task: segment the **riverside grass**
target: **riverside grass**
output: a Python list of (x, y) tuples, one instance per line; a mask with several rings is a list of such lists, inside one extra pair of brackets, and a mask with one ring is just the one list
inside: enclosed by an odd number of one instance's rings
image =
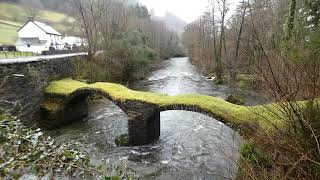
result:
[[(88, 89), (97, 90), (106, 93), (113, 99), (117, 101), (137, 101), (156, 105), (161, 108), (172, 105), (181, 105), (196, 106), (211, 114), (215, 117), (222, 120), (227, 124), (235, 125), (237, 127), (244, 125), (257, 125), (265, 130), (270, 130), (275, 126), (279, 127), (283, 126), (281, 120), (284, 115), (278, 110), (281, 104), (275, 103), (262, 105), (252, 106), (251, 107), (232, 104), (219, 97), (206, 96), (197, 94), (191, 94), (172, 96), (162, 94), (130, 90), (124, 86), (117, 84), (100, 82), (92, 84), (88, 84), (68, 78), (66, 79), (51, 82), (45, 90), (45, 94), (53, 95), (66, 98), (76, 91), (81, 91), (81, 89)], [(297, 103), (301, 104), (304, 102), (299, 102)], [(268, 123), (265, 119), (269, 119)], [(273, 121), (269, 122), (271, 118)]]

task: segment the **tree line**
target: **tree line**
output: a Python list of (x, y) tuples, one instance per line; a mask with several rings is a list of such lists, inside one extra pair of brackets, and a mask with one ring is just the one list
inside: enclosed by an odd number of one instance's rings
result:
[[(164, 22), (152, 20), (147, 8), (138, 4), (134, 5), (130, 5), (126, 1), (112, 0), (71, 0), (72, 14), (81, 29), (82, 34), (88, 43), (87, 47), (89, 59), (100, 67), (105, 67), (105, 69), (101, 70), (104, 77), (109, 77), (114, 78), (121, 82), (128, 82), (145, 77), (146, 73), (150, 71), (150, 65), (158, 59), (167, 59), (174, 56), (182, 54), (179, 37), (177, 33), (169, 28)], [(106, 80), (106, 78), (96, 80)]]
[[(226, 82), (233, 86), (237, 86), (240, 75), (253, 77), (257, 86), (256, 90), (263, 94), (271, 104), (276, 102), (279, 106), (272, 104), (264, 106), (268, 115), (256, 113), (265, 118), (265, 123), (271, 124), (275, 128), (266, 132), (255, 126), (246, 130), (245, 136), (249, 139), (240, 150), (242, 158), (237, 179), (320, 179), (320, 147), (319, 143), (320, 131), (320, 105), (319, 101), (320, 91), (320, 0), (243, 0), (238, 5), (235, 12), (231, 12), (230, 0), (212, 0), (209, 4), (207, 12), (186, 27), (183, 37), (183, 43), (193, 63), (209, 74), (214, 74), (216, 78), (216, 83)], [(281, 119), (275, 123), (274, 119)]]
[(312, 1), (308, 0), (283, 0), (279, 1), (271, 0), (247, 0), (241, 1), (237, 7), (235, 12), (230, 12), (231, 0), (212, 0), (207, 11), (195, 21), (186, 27), (183, 39), (186, 48), (192, 60), (207, 72), (214, 72), (219, 80), (224, 73), (232, 76), (234, 81), (238, 73), (253, 73), (252, 66), (262, 61), (256, 61), (261, 59), (264, 49), (268, 56), (272, 52), (281, 55), (293, 53), (293, 47), (302, 50), (308, 47), (307, 44), (313, 44), (309, 40), (311, 36), (317, 37), (319, 30), (319, 12), (320, 2), (317, 0)]

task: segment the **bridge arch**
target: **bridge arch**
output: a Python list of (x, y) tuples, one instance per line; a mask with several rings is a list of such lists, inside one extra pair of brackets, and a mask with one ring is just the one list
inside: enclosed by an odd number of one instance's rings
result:
[[(178, 110), (195, 112), (203, 114), (214, 118), (215, 116), (209, 111), (195, 105), (174, 104), (174, 103), (162, 106), (158, 104), (143, 102), (136, 100), (118, 99), (112, 96), (107, 92), (98, 88), (79, 88), (65, 97), (52, 95), (48, 97), (46, 101), (41, 105), (42, 123), (43, 127), (50, 129), (54, 129), (81, 119), (88, 116), (88, 97), (94, 95), (99, 95), (111, 101), (122, 110), (125, 112), (128, 117), (128, 124), (129, 142), (133, 145), (141, 145), (153, 142), (159, 139), (160, 135), (160, 111)], [(55, 104), (59, 107), (50, 111), (46, 104)]]
[[(144, 111), (146, 109), (140, 109), (137, 106), (133, 107), (132, 106), (128, 107), (128, 104), (144, 104), (143, 108), (144, 107), (146, 106), (150, 106), (153, 108), (157, 109), (161, 112), (165, 111), (176, 110), (186, 111), (199, 113), (213, 118), (217, 118), (217, 116), (210, 111), (200, 107), (196, 105), (189, 105), (181, 104), (177, 103), (177, 104), (174, 103), (166, 105), (161, 106), (161, 105), (144, 102), (138, 101), (128, 100), (124, 99), (124, 100), (114, 98), (108, 93), (101, 89), (95, 88), (80, 88), (82, 89), (78, 89), (69, 95), (64, 101), (66, 105), (73, 101), (75, 99), (80, 96), (88, 97), (94, 95), (100, 95), (114, 103), (116, 105), (128, 115), (129, 114), (134, 111), (140, 111), (140, 110)], [(218, 121), (223, 121), (223, 119), (222, 119)]]

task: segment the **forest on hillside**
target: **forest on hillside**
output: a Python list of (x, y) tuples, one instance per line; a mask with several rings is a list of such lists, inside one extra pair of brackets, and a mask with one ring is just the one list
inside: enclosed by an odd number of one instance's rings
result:
[[(264, 94), (269, 102), (276, 102), (281, 103), (281, 107), (274, 106), (265, 108), (273, 117), (264, 117), (267, 124), (273, 125), (276, 129), (272, 133), (259, 130), (254, 127), (249, 131), (250, 137), (247, 145), (243, 146), (242, 153), (244, 160), (240, 169), (239, 179), (281, 179), (319, 179), (320, 148), (319, 144), (320, 128), (319, 123), (320, 105), (318, 101), (320, 94), (320, 0), (241, 0), (234, 13), (230, 11), (231, 5), (231, 0), (212, 0), (208, 5), (208, 10), (197, 20), (186, 26), (183, 36), (183, 43), (193, 63), (202, 69), (205, 73), (216, 77), (215, 84), (228, 84), (236, 88), (248, 87), (243, 83), (250, 81), (251, 88)], [(274, 122), (275, 117), (281, 118), (281, 124)]]

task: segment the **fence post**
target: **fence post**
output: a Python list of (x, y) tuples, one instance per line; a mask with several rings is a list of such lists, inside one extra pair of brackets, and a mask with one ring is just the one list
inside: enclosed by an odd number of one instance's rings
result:
[(4, 51), (5, 57), (8, 58), (6, 51)]

